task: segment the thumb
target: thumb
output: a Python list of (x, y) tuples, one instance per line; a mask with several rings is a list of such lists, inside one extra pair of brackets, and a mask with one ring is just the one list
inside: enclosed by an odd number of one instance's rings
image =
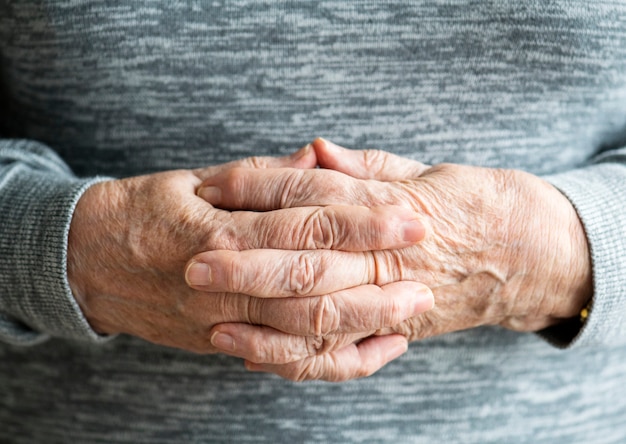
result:
[(322, 138), (318, 138), (311, 143), (316, 153), (319, 166), (323, 168), (335, 170), (359, 179), (372, 179), (382, 181), (393, 181), (417, 178), (431, 167), (416, 161), (405, 158), (380, 150), (369, 149), (365, 150), (352, 150), (344, 148)]

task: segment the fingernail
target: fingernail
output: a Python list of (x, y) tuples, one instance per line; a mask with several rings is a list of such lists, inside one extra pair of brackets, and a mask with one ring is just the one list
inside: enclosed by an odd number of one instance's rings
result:
[(413, 219), (403, 224), (402, 231), (403, 239), (408, 242), (417, 242), (423, 239), (425, 235), (425, 228), (423, 224), (419, 220)]
[(434, 307), (435, 302), (434, 300), (434, 296), (430, 288), (424, 285), (417, 291), (415, 297), (414, 310), (414, 314), (417, 315), (430, 310)]
[(189, 285), (194, 286), (206, 286), (210, 284), (212, 280), (211, 271), (210, 267), (207, 264), (203, 263), (194, 262), (187, 268), (185, 278)]
[(404, 354), (408, 349), (408, 345), (406, 341), (403, 341), (392, 347), (387, 351), (386, 355), (387, 361), (390, 361), (395, 359)]
[(228, 351), (232, 352), (235, 351), (235, 342), (233, 337), (225, 333), (217, 332), (212, 335), (211, 340), (211, 344), (217, 348), (221, 350)]
[(206, 187), (202, 187), (197, 190), (197, 195), (206, 201), (214, 205), (220, 204), (222, 195), (221, 191), (218, 187), (212, 186), (208, 186)]
[(290, 156), (292, 160), (296, 161), (306, 156), (311, 151), (312, 147), (310, 143), (305, 146)]

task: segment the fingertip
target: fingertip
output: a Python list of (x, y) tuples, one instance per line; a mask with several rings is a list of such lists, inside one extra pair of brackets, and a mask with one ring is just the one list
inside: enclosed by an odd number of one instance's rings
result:
[(316, 154), (319, 165), (324, 168), (333, 169), (338, 170), (338, 166), (340, 165), (340, 161), (339, 157), (345, 149), (323, 138), (318, 137), (311, 144)]
[(321, 168), (335, 170), (358, 179), (378, 179), (370, 170), (366, 161), (367, 153), (372, 151), (353, 150), (345, 148), (325, 139), (318, 138), (313, 142), (316, 152), (318, 162)]
[(319, 137), (313, 141), (311, 145), (315, 150), (320, 152), (324, 152), (337, 155), (351, 150), (338, 145), (333, 142), (323, 138)]
[(308, 169), (313, 168), (317, 166), (317, 157), (316, 152), (311, 143), (310, 143), (305, 146), (299, 150), (287, 157), (287, 163), (285, 166), (304, 169)]
[[(401, 299), (403, 305), (408, 309), (405, 314), (406, 318), (400, 320), (400, 322), (408, 318), (419, 315), (432, 309), (435, 304), (433, 292), (428, 286), (420, 282), (410, 281), (399, 281), (390, 283), (383, 286), (383, 290)], [(399, 319), (396, 319), (394, 325)], [(393, 327), (393, 325), (388, 326)]]
[(415, 307), (414, 313), (419, 314), (433, 309), (435, 305), (434, 295), (430, 287), (422, 283), (417, 283)]
[(325, 139), (321, 137), (317, 137), (311, 144), (311, 145), (316, 151), (318, 150), (322, 151), (326, 149), (328, 143), (329, 142)]
[(402, 228), (402, 237), (404, 241), (411, 243), (415, 243), (419, 242), (424, 239), (426, 231), (425, 227), (420, 220), (416, 219), (412, 219), (403, 223)]
[(400, 335), (391, 335), (386, 337), (394, 340), (393, 341), (387, 349), (385, 356), (387, 362), (394, 360), (406, 353), (408, 349), (408, 342), (404, 336)]
[(229, 353), (234, 353), (236, 350), (236, 343), (234, 337), (231, 335), (220, 331), (216, 331), (210, 336), (210, 341), (213, 346), (221, 351)]
[(215, 186), (202, 186), (198, 188), (196, 193), (198, 196), (207, 202), (215, 206), (220, 204), (222, 200), (222, 194), (221, 189)]
[(312, 148), (312, 144), (309, 143), (302, 148), (297, 151), (289, 156), (289, 159), (293, 161), (297, 161), (305, 157), (310, 154), (313, 149)]

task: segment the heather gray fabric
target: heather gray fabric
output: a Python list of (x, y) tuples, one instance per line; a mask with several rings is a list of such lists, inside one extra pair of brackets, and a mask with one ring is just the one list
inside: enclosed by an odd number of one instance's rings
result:
[[(0, 195), (0, 345), (0, 441), (15, 443), (317, 442), (626, 443), (626, 147), (626, 3), (607, 1), (322, 1), (56, 1), (0, 0)], [(407, 354), (370, 378), (337, 385), (321, 383), (294, 384), (271, 376), (247, 373), (238, 360), (222, 356), (198, 356), (124, 336), (107, 341), (92, 332), (68, 290), (65, 273), (66, 238), (73, 207), (83, 191), (98, 179), (218, 163), (243, 156), (288, 153), (319, 135), (354, 148), (377, 147), (429, 163), (450, 162), (522, 169), (546, 177), (569, 197), (583, 220), (592, 250), (595, 294), (592, 316), (580, 334), (573, 325), (544, 332), (545, 338), (486, 327), (414, 343)]]

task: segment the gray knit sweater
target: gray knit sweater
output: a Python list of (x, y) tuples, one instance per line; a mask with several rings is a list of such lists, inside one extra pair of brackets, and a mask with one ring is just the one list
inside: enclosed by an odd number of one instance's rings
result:
[[(594, 1), (346, 0), (224, 0), (208, 1), (0, 0), (0, 383), (0, 443), (375, 442), (455, 442), (626, 443), (626, 3), (607, 0)], [(458, 332), (412, 344), (408, 353), (370, 378), (337, 385), (322, 383), (295, 384), (270, 375), (247, 373), (239, 360), (222, 356), (198, 356), (124, 336), (103, 342), (90, 328), (69, 291), (65, 272), (67, 232), (73, 209), (82, 192), (100, 176), (120, 177), (175, 168), (196, 167), (250, 155), (277, 155), (290, 151), (320, 135), (353, 148), (376, 147), (429, 163), (449, 162), (522, 169), (547, 178), (571, 200), (584, 223), (593, 258), (594, 302), (592, 315), (581, 332), (558, 328), (539, 336), (489, 328)]]

